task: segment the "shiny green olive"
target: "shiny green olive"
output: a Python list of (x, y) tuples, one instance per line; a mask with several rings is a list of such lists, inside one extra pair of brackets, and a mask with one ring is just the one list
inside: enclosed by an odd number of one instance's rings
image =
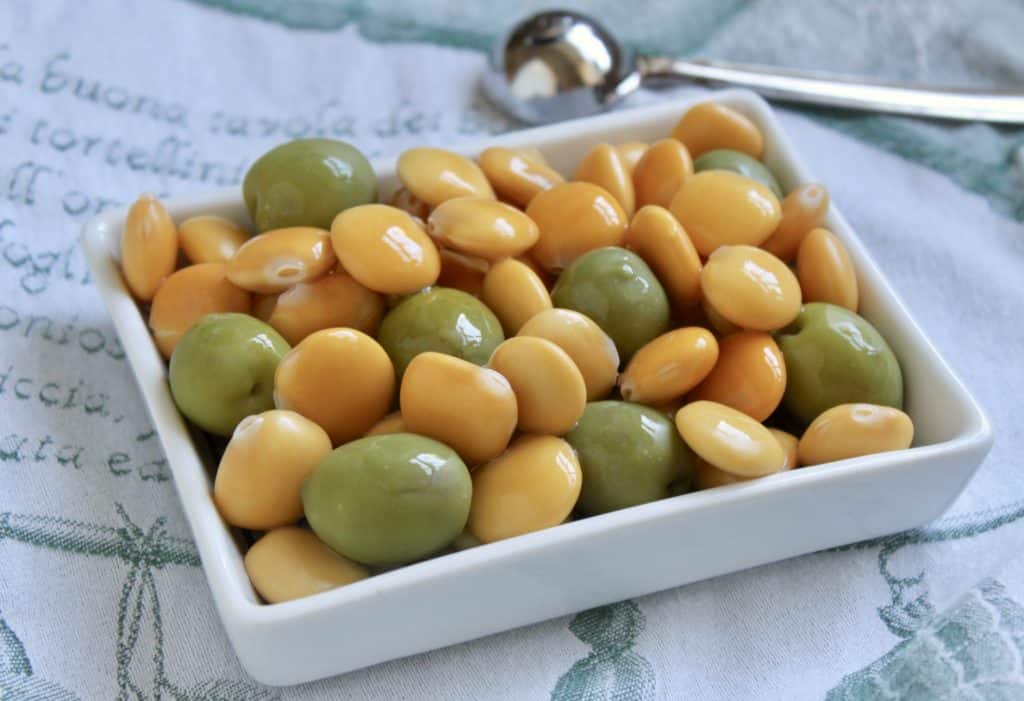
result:
[(901, 409), (903, 405), (903, 376), (898, 359), (880, 333), (866, 320), (852, 311), (828, 303), (809, 303), (804, 306), (795, 320), (776, 334), (776, 341), (784, 356), (787, 380), (783, 404), (797, 419), (808, 424), (824, 411), (840, 404), (863, 403), (882, 405)]
[(577, 508), (583, 514), (594, 515), (648, 502), (689, 491), (694, 461), (693, 454), (682, 440), (671, 419), (658, 410), (635, 403), (609, 400), (589, 403), (577, 426), (564, 437), (577, 452), (583, 475), (583, 485)]
[(635, 351), (667, 330), (670, 319), (669, 303), (661, 284), (646, 263), (633, 252), (617, 247), (605, 247), (585, 253), (563, 271), (552, 293), (552, 301), (555, 307), (575, 310), (587, 316), (597, 323), (614, 342), (623, 362), (628, 361)]
[(308, 522), (318, 537), (343, 556), (368, 565), (383, 566), (404, 564), (430, 555), (449, 545), (465, 528), (471, 503), (472, 487), (468, 468), (452, 449), (438, 441), (408, 433), (374, 435), (353, 441), (334, 450), (316, 467), (302, 487), (303, 508)]
[(494, 349), (505, 339), (500, 322), (484, 304), (470, 294), (450, 288), (434, 287), (409, 296), (388, 313), (380, 325), (378, 340), (392, 360), (399, 378), (404, 375), (405, 369), (414, 356), (427, 351), (433, 351), (458, 357), (478, 365), (486, 365)]
[(243, 195), (252, 220), (259, 232), (288, 227), (306, 226), (330, 229), (334, 216), (347, 208), (372, 202), (376, 199), (376, 176), (369, 162), (359, 150), (345, 142), (328, 139), (303, 139), (285, 143), (265, 153), (248, 169), (243, 182)]
[(185, 333), (174, 348), (169, 367), (169, 383), (174, 401), (181, 413), (202, 429), (223, 436), (230, 436), (238, 423), (247, 416), (273, 409), (274, 375), (279, 361), (290, 349), (289, 344), (269, 325), (249, 315), (240, 313), (207, 314)]
[(782, 188), (773, 173), (760, 161), (744, 153), (729, 149), (717, 149), (703, 154), (694, 161), (694, 173), (710, 170), (729, 170), (757, 181), (769, 188), (781, 200), (783, 196)]

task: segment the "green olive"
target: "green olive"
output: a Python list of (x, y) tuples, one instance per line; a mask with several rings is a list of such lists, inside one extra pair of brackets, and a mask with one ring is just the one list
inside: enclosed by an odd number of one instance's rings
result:
[(882, 405), (901, 409), (903, 405), (903, 375), (896, 356), (880, 333), (866, 320), (857, 314), (842, 307), (825, 303), (809, 303), (804, 306), (795, 320), (776, 334), (776, 340), (785, 360), (787, 383), (782, 404), (798, 419), (807, 425), (824, 411), (840, 404), (861, 403)]
[(692, 453), (682, 440), (671, 419), (659, 410), (633, 403), (609, 400), (589, 403), (576, 427), (566, 435), (566, 439), (577, 452), (583, 475), (583, 485), (577, 507), (583, 514), (594, 515), (648, 502), (689, 491), (694, 461)]
[(376, 199), (376, 176), (371, 165), (359, 150), (345, 142), (328, 139), (303, 139), (285, 143), (265, 153), (249, 169), (243, 181), (243, 195), (252, 220), (259, 232), (288, 227), (306, 226), (330, 229), (334, 216), (347, 208), (372, 202)]
[(636, 350), (668, 330), (670, 315), (668, 299), (661, 284), (646, 263), (633, 252), (617, 247), (606, 247), (591, 251), (578, 258), (561, 274), (552, 294), (552, 301), (555, 307), (575, 310), (593, 319), (614, 342), (623, 362), (628, 361)]
[(338, 553), (357, 562), (377, 566), (399, 565), (423, 558), (448, 546), (463, 530), (467, 522), (472, 496), (471, 478), (465, 464), (451, 448), (435, 440), (407, 433), (373, 435), (348, 443), (334, 450), (315, 469), (303, 486), (302, 497), (305, 516), (316, 535)]
[(501, 324), (495, 315), (478, 299), (462, 291), (449, 288), (435, 287), (407, 297), (386, 315), (380, 326), (378, 340), (392, 360), (399, 378), (403, 376), (408, 363), (418, 354), (429, 351), (451, 355), (481, 366), (486, 364), (495, 348), (504, 340)]
[(694, 173), (710, 170), (729, 170), (757, 181), (769, 188), (781, 200), (783, 196), (782, 188), (773, 173), (760, 161), (742, 152), (729, 149), (718, 149), (704, 153), (694, 161)]

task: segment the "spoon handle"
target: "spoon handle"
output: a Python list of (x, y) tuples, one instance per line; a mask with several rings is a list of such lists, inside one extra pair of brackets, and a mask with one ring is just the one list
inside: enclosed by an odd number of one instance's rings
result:
[(799, 71), (766, 66), (737, 64), (712, 60), (688, 60), (656, 56), (639, 56), (636, 62), (643, 79), (687, 79), (695, 82), (746, 87), (768, 97), (786, 101), (878, 112), (885, 112), (941, 119), (1024, 124), (1024, 90), (1001, 90), (941, 87), (878, 82), (869, 83), (854, 78), (807, 71)]

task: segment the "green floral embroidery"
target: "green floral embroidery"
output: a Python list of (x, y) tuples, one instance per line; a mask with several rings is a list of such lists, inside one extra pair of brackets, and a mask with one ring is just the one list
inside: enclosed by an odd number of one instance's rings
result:
[(642, 701), (653, 698), (655, 683), (654, 671), (649, 662), (633, 650), (637, 638), (645, 626), (645, 617), (635, 602), (629, 600), (585, 611), (574, 617), (568, 627), (574, 635), (594, 649), (587, 657), (578, 661), (559, 679), (551, 697), (553, 701)]

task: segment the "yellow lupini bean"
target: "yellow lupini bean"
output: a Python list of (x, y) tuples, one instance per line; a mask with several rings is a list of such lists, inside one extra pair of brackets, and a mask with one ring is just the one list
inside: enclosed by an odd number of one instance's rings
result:
[(617, 148), (608, 144), (599, 144), (589, 151), (580, 162), (574, 175), (575, 180), (593, 183), (603, 188), (617, 200), (628, 218), (633, 216), (636, 206), (636, 201), (631, 168), (626, 164)]
[(401, 187), (393, 193), (388, 202), (391, 206), (401, 209), (410, 215), (421, 220), (425, 221), (428, 217), (430, 213), (430, 207), (424, 202), (416, 197), (406, 187)]
[(686, 405), (677, 412), (675, 422), (682, 438), (696, 454), (718, 469), (744, 477), (753, 477), (774, 473), (782, 469), (786, 459), (785, 452), (776, 438), (761, 424), (743, 413), (724, 405), (707, 401), (697, 401)]
[(177, 227), (182, 250), (189, 261), (196, 264), (201, 263), (227, 262), (250, 237), (249, 233), (233, 221), (224, 217), (209, 215), (203, 215), (188, 218)]
[(635, 251), (652, 269), (659, 281), (663, 284), (673, 306), (677, 313), (697, 305), (701, 299), (700, 276), (702, 265), (699, 255), (686, 233), (670, 211), (658, 205), (648, 205), (641, 208), (631, 221), (626, 240), (628, 247)]
[(446, 246), (466, 254), (494, 261), (523, 254), (536, 243), (540, 233), (535, 222), (521, 211), (509, 205), (488, 198), (457, 198), (442, 203), (430, 215), (428, 221), (428, 233)]
[(483, 279), (482, 300), (495, 314), (501, 323), (506, 336), (514, 336), (527, 321), (537, 314), (552, 307), (550, 295), (542, 280), (534, 270), (519, 260), (510, 258), (496, 263), (490, 267)]
[(757, 421), (765, 421), (775, 410), (781, 401), (785, 391), (787, 376), (783, 355), (769, 333), (747, 331), (732, 334), (719, 341), (717, 362), (709, 374), (692, 392), (691, 399), (712, 401), (729, 406), (750, 416)]
[(334, 327), (349, 327), (371, 335), (375, 333), (384, 312), (384, 301), (381, 295), (365, 288), (344, 271), (338, 270), (311, 282), (297, 284), (276, 297), (266, 320), (276, 330), (294, 347), (313, 332)]
[(550, 309), (536, 314), (523, 325), (517, 335), (543, 338), (549, 340), (564, 350), (578, 367), (583, 376), (587, 391), (587, 401), (594, 401), (605, 398), (615, 385), (620, 359), (616, 346), (609, 336), (589, 317), (569, 309)]
[(785, 454), (785, 463), (782, 469), (784, 470), (793, 469), (799, 467), (798, 447), (799, 439), (795, 436), (779, 429), (769, 428), (769, 432), (775, 437), (782, 447)]
[(554, 436), (525, 435), (518, 438), (503, 455), (473, 471), (473, 493), (468, 525), (469, 532), (483, 544), (552, 527), (561, 523), (569, 516), (580, 494), (582, 483), (581, 469), (574, 450), (567, 442)]
[(485, 259), (461, 253), (442, 247), (439, 249), (441, 262), (441, 272), (436, 282), (437, 286), (457, 289), (478, 297), (482, 294), (485, 277), (490, 268), (490, 262)]
[(494, 197), (494, 192), (487, 178), (478, 165), (464, 156), (439, 148), (419, 147), (406, 150), (400, 156), (397, 163), (397, 176), (408, 191), (432, 209), (445, 201), (458, 197)]
[(214, 484), (214, 500), (222, 517), (231, 525), (254, 530), (265, 530), (297, 522), (303, 515), (301, 487), (304, 480), (331, 450), (331, 442), (326, 432), (314, 422), (292, 411), (272, 410), (246, 417), (236, 427), (220, 461)]
[(204, 263), (183, 268), (168, 276), (157, 290), (152, 302), (148, 323), (157, 346), (163, 356), (169, 358), (182, 335), (206, 314), (230, 312), (250, 313), (252, 303), (251, 294), (233, 284), (226, 278), (226, 266), (221, 263)]
[(859, 289), (855, 269), (848, 253), (840, 240), (831, 232), (822, 228), (815, 228), (803, 240), (798, 250), (796, 270), (805, 302), (825, 302), (841, 306), (856, 312), (859, 305)]
[(389, 414), (375, 424), (366, 433), (366, 437), (377, 435), (400, 433), (410, 432), (402, 416), (400, 411)]
[(634, 355), (619, 378), (619, 386), (623, 399), (650, 405), (659, 405), (683, 395), (703, 380), (715, 365), (719, 354), (717, 341), (711, 333), (704, 328), (688, 327), (671, 331), (656, 338), (639, 349)]
[(143, 195), (130, 207), (123, 229), (120, 248), (121, 268), (126, 284), (135, 298), (141, 301), (150, 301), (165, 278), (175, 271), (178, 252), (178, 234), (174, 223), (161, 203), (152, 195)]
[(496, 371), (481, 367), (456, 357), (434, 352), (424, 352), (414, 357), (406, 369), (400, 390), (400, 405), (402, 416), (410, 431), (439, 440), (449, 445), (470, 465), (480, 464), (496, 457), (505, 450), (517, 424), (517, 408), (516, 397), (508, 380)]
[(707, 257), (720, 246), (743, 244), (757, 246), (766, 240), (776, 228), (781, 216), (780, 204), (772, 191), (761, 183), (733, 172), (722, 170), (711, 170), (697, 173), (687, 178), (672, 200), (670, 210), (684, 228), (699, 253)]
[(259, 294), (269, 294), (281, 292), (293, 285), (313, 280), (327, 273), (335, 265), (336, 257), (327, 231), (312, 227), (290, 227), (265, 232), (250, 239), (239, 248), (227, 264), (227, 276), (235, 285)]
[[(702, 458), (695, 459), (694, 472), (694, 485), (696, 489), (704, 489), (753, 480), (757, 477), (743, 477), (723, 471), (712, 465)], [(780, 471), (790, 470), (798, 466), (797, 459), (797, 450), (798, 438), (779, 429), (767, 429), (779, 442), (785, 454), (785, 462)]]
[(633, 141), (616, 145), (615, 148), (631, 177), (637, 164), (649, 148), (647, 143), (639, 141)]
[(769, 331), (781, 328), (789, 323), (799, 314), (801, 305), (801, 291), (796, 276), (784, 263), (766, 251), (753, 246), (736, 245), (719, 247), (708, 259), (701, 273), (702, 290), (705, 298), (712, 307), (727, 320), (745, 329)]
[(548, 271), (560, 271), (581, 255), (591, 250), (607, 246), (619, 246), (624, 241), (628, 220), (617, 200), (604, 189), (591, 183), (573, 182), (558, 185), (537, 195), (531, 201), (525, 213), (539, 226), (540, 236), (530, 255)]
[(406, 212), (397, 208), (380, 204), (368, 204), (350, 208), (339, 213), (332, 223), (330, 237), (335, 252), (344, 269), (354, 278), (368, 289), (387, 294), (404, 294), (411, 293), (435, 283), (440, 273), (441, 263), (437, 248), (422, 227)]
[(377, 341), (362, 332), (346, 328), (333, 328), (315, 332), (291, 349), (281, 360), (275, 373), (275, 406), (296, 411), (324, 428), (336, 446), (363, 435), (389, 411), (395, 388), (395, 372), (389, 357)]
[(797, 186), (781, 201), (781, 217), (775, 231), (761, 246), (785, 262), (790, 262), (795, 256), (803, 237), (813, 229), (820, 226), (826, 217), (829, 207), (829, 194), (824, 185), (813, 183)]
[(536, 194), (564, 182), (564, 178), (557, 172), (528, 152), (502, 147), (491, 147), (482, 152), (478, 158), (478, 163), (499, 197), (503, 200), (524, 209)]
[(912, 421), (908, 415), (895, 408), (869, 404), (859, 403), (838, 405), (823, 412), (808, 426), (800, 440), (798, 451), (801, 464), (809, 466), (884, 452), (909, 448), (913, 439), (914, 429)]
[(673, 129), (672, 135), (687, 147), (691, 155), (695, 158), (708, 151), (719, 149), (730, 149), (742, 152), (756, 159), (760, 159), (764, 149), (764, 138), (759, 128), (750, 119), (733, 109), (713, 102), (705, 102), (694, 106), (685, 113)]
[(649, 147), (633, 169), (633, 177), (637, 206), (656, 205), (667, 208), (684, 181), (693, 174), (693, 161), (686, 147), (676, 139), (670, 138), (658, 141)]
[(250, 547), (244, 558), (245, 569), (255, 589), (264, 600), (271, 604), (302, 598), (326, 591), (364, 579), (371, 574), (366, 568), (337, 554), (311, 532), (302, 528), (289, 526), (269, 531)]
[(517, 336), (506, 340), (497, 347), (489, 360), (488, 367), (498, 372), (508, 380), (515, 395), (518, 409), (518, 429), (523, 432), (564, 436), (572, 428), (583, 414), (587, 400), (585, 383), (582, 374), (568, 354), (553, 342), (537, 337)]

